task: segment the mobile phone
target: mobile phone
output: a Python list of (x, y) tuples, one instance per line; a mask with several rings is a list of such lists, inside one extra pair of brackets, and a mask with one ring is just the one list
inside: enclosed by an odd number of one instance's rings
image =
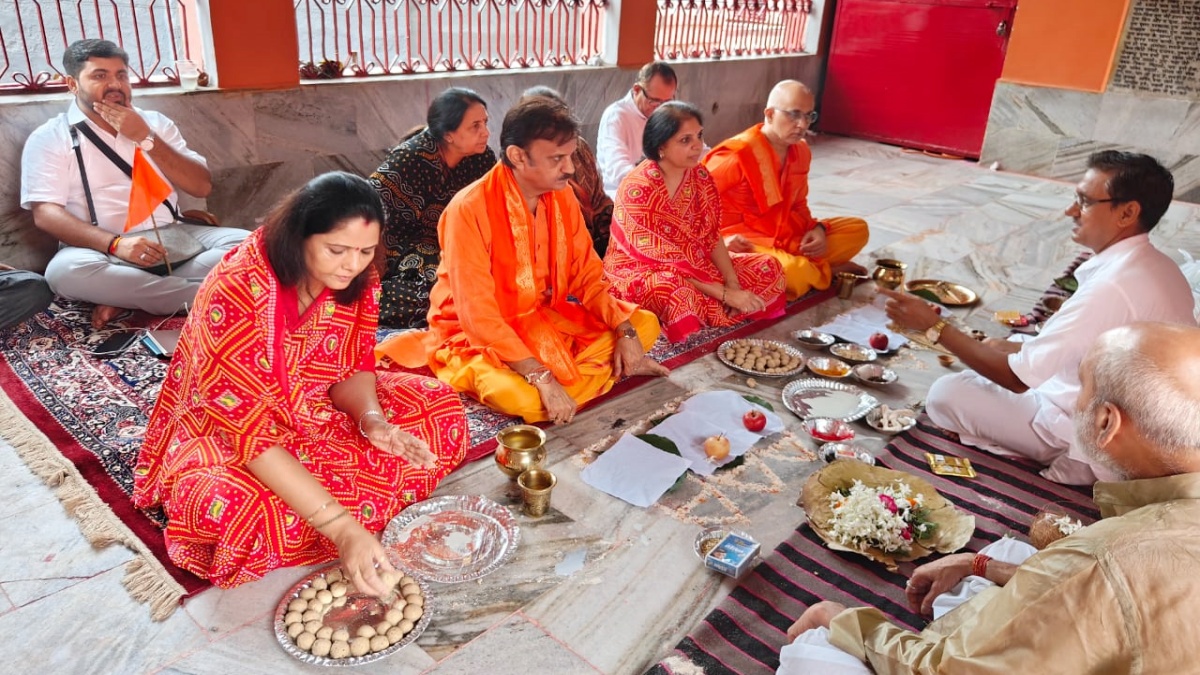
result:
[(109, 358), (117, 356), (123, 353), (144, 332), (140, 329), (128, 329), (115, 332), (110, 335), (93, 350), (92, 355), (98, 358)]
[(142, 339), (143, 343), (151, 354), (160, 359), (169, 360), (172, 356), (179, 339), (181, 330), (151, 330)]

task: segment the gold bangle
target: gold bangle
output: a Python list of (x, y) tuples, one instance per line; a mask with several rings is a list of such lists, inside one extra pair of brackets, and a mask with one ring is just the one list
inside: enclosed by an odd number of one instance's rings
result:
[(311, 523), (314, 517), (318, 515), (323, 511), (331, 504), (336, 502), (336, 498), (330, 498), (310, 514), (309, 516), (305, 517), (305, 520)]
[(722, 291), (721, 302), (722, 306), (726, 304), (726, 300), (728, 288), (725, 286), (723, 286)]
[(315, 530), (319, 530), (346, 515), (350, 512), (343, 508), (338, 514), (333, 516), (325, 521), (319, 524), (312, 524)]

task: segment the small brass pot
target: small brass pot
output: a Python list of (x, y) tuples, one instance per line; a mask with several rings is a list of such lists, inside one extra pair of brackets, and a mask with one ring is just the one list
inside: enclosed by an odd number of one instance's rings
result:
[(515, 479), (523, 472), (541, 467), (546, 457), (545, 443), (546, 439), (545, 433), (538, 427), (522, 424), (506, 427), (497, 433), (498, 448), (495, 454), (495, 461), (499, 469), (511, 479)]
[(884, 288), (891, 290), (895, 290), (901, 287), (904, 282), (905, 270), (907, 265), (901, 261), (893, 259), (878, 259), (876, 262), (876, 267), (872, 274), (872, 277), (878, 286)]

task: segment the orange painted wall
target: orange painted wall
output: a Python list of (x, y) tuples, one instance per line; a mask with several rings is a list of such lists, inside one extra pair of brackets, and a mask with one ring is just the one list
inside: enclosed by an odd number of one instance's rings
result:
[(214, 55), (219, 79), (218, 85), (223, 89), (268, 89), (296, 87), (299, 83), (299, 54), (293, 3), (289, 0), (209, 0)]
[(617, 66), (624, 68), (638, 68), (654, 59), (654, 48), (657, 13), (657, 3), (638, 0), (623, 0), (621, 8), (620, 25), (620, 40), (617, 51)]
[(1008, 82), (1096, 92), (1104, 91), (1109, 81), (1124, 28), (1130, 0), (1019, 0), (1001, 79)]

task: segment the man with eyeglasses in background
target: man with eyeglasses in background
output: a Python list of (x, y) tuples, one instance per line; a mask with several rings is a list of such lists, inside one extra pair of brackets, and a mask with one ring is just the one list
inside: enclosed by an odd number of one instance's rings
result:
[(605, 192), (615, 200), (620, 181), (643, 160), (642, 147), (643, 133), (649, 116), (664, 103), (675, 99), (677, 88), (677, 76), (669, 64), (656, 60), (640, 68), (636, 81), (626, 96), (607, 107), (602, 115), (599, 126), (596, 149), (596, 158), (602, 174)]
[[(933, 423), (959, 434), (962, 442), (1001, 455), (1026, 457), (1048, 466), (1041, 475), (1061, 483), (1084, 485), (1117, 479), (1113, 472), (1084, 453), (1076, 442), (1071, 419), (1081, 387), (1077, 368), (1089, 346), (1104, 331), (1142, 321), (1195, 325), (1193, 295), (1178, 265), (1149, 241), (1149, 234), (1169, 207), (1175, 183), (1170, 172), (1155, 159), (1146, 155), (1109, 150), (1090, 155), (1087, 170), (1065, 215), (1073, 219), (1072, 240), (1095, 253), (1073, 272), (1079, 288), (1032, 338), (1023, 342), (994, 340), (980, 342), (945, 322), (926, 301), (913, 295), (882, 290), (888, 297), (887, 314), (895, 323), (910, 330), (925, 331), (927, 338), (958, 356), (971, 369), (942, 377), (933, 384), (927, 398), (927, 411)], [(1141, 377), (1133, 371), (1127, 377)]]
[(731, 253), (767, 253), (779, 261), (785, 273), (787, 300), (793, 300), (814, 289), (827, 289), (838, 271), (865, 273), (865, 269), (850, 261), (865, 245), (869, 236), (867, 223), (860, 218), (838, 217), (815, 219), (808, 208), (808, 178), (812, 157), (806, 138), (810, 125), (817, 120), (814, 95), (803, 83), (787, 79), (775, 85), (769, 95), (762, 122), (717, 145), (704, 159), (721, 195), (722, 232)]

